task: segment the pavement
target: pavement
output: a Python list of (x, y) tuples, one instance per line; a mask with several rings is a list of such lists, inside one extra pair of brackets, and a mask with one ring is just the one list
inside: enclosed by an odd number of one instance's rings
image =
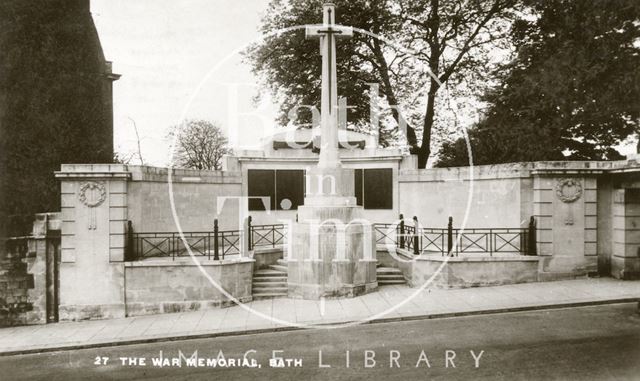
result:
[[(426, 289), (422, 291), (404, 285), (382, 286), (377, 292), (350, 299), (329, 299), (321, 301), (313, 301), (283, 298), (257, 300), (241, 306), (190, 312), (142, 316), (117, 319), (74, 322), (4, 328), (0, 329), (0, 356), (134, 344), (259, 333), (301, 329), (314, 327), (327, 329), (360, 322), (373, 323), (495, 313), (631, 302), (640, 302), (640, 281), (622, 281), (609, 278), (591, 278), (585, 279), (448, 290)], [(262, 316), (251, 311), (259, 311)]]

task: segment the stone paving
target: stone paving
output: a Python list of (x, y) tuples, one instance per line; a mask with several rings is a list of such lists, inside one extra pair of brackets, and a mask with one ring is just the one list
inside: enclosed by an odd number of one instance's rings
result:
[[(610, 278), (598, 278), (510, 285), (465, 289), (443, 290), (419, 290), (403, 285), (382, 286), (377, 292), (355, 298), (314, 301), (282, 298), (258, 300), (242, 306), (191, 312), (143, 316), (117, 319), (59, 323), (44, 325), (13, 327), (0, 329), (0, 355), (32, 351), (77, 348), (200, 336), (250, 333), (263, 330), (286, 329), (293, 325), (298, 327), (319, 326), (324, 328), (333, 327), (339, 324), (364, 320), (404, 319), (471, 314), (502, 310), (512, 311), (522, 309), (602, 303), (607, 301), (640, 300), (640, 281), (621, 281)], [(250, 312), (249, 308), (263, 315)], [(414, 298), (407, 298), (415, 293)]]

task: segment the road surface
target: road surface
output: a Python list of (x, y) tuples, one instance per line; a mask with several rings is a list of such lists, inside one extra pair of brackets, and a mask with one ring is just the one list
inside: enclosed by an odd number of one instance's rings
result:
[[(637, 303), (566, 309), (365, 325), (337, 330), (309, 330), (134, 345), (4, 357), (0, 357), (0, 380), (118, 380), (141, 379), (176, 380), (255, 380), (270, 379), (293, 380), (339, 380), (492, 379), (633, 380), (640, 380), (640, 316)], [(222, 360), (220, 350), (228, 365), (233, 358), (239, 364), (244, 357), (248, 366), (253, 361), (262, 367), (212, 367), (214, 357)], [(291, 367), (275, 368), (269, 366), (269, 360), (277, 350), (276, 357), (289, 359)], [(154, 366), (152, 358), (163, 358), (168, 364), (176, 357), (182, 366)], [(203, 367), (186, 366), (185, 358), (190, 358), (196, 350)], [(296, 367), (295, 360), (301, 361), (301, 366)]]

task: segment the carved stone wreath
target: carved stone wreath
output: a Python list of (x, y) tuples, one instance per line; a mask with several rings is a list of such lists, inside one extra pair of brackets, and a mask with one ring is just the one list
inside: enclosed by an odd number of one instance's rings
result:
[(556, 194), (559, 199), (563, 202), (568, 203), (574, 202), (580, 198), (582, 194), (582, 187), (579, 181), (574, 179), (567, 178), (558, 180), (556, 187)]
[(82, 203), (88, 207), (92, 208), (98, 206), (104, 202), (106, 198), (106, 189), (104, 184), (92, 181), (85, 182), (87, 183), (82, 184), (79, 190), (79, 199)]

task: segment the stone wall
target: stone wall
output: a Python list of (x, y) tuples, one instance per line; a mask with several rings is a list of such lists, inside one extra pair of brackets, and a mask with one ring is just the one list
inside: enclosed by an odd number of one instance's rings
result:
[[(141, 232), (178, 232), (171, 205), (171, 195), (176, 206), (175, 210), (182, 231), (213, 231), (214, 218), (218, 218), (220, 230), (238, 230), (239, 212), (239, 202), (235, 197), (241, 196), (242, 181), (238, 172), (203, 171), (180, 169), (173, 169), (170, 177), (166, 168), (135, 166), (127, 166), (127, 170), (131, 173), (127, 191), (128, 219), (132, 221), (134, 230)], [(221, 197), (230, 197), (225, 202)]]
[(35, 242), (27, 237), (13, 238), (6, 241), (6, 250), (4, 256), (0, 260), (0, 326), (6, 326), (33, 323), (42, 323), (46, 322), (45, 310), (46, 306), (39, 297), (35, 304), (34, 300), (29, 298), (29, 291), (35, 289), (35, 279), (39, 279), (38, 288), (44, 297), (44, 288), (40, 282), (44, 276), (43, 270), (36, 274), (28, 270), (40, 270), (41, 266), (32, 266), (36, 261), (40, 264), (44, 262), (42, 252), (39, 259), (37, 255), (37, 249), (33, 251)]
[(208, 276), (224, 290), (241, 302), (247, 302), (252, 300), (252, 278), (253, 260), (249, 259), (227, 260), (215, 262), (211, 261), (201, 261), (201, 269), (189, 258), (173, 261), (162, 260), (135, 262), (130, 262), (125, 265), (126, 292), (126, 304), (127, 316), (188, 311), (222, 307), (232, 305), (233, 301), (223, 294), (207, 277)]
[(53, 286), (55, 279), (56, 263), (60, 256), (60, 238), (57, 234), (53, 234), (50, 229), (60, 230), (59, 214), (53, 213), (37, 214), (31, 236), (9, 238), (5, 241), (6, 249), (2, 253), (0, 259), (0, 326), (5, 326), (31, 324), (43, 324), (47, 322), (47, 303), (51, 306), (49, 319), (54, 320), (58, 317), (55, 309), (56, 296), (54, 287), (49, 288), (54, 292), (47, 294), (48, 277)]
[(415, 256), (405, 250), (399, 249), (391, 255), (388, 250), (379, 248), (378, 255), (384, 266), (399, 268), (402, 272), (410, 287), (421, 287), (428, 282), (427, 288), (462, 288), (523, 283), (538, 281), (539, 275), (538, 271), (540, 258), (536, 256), (519, 256), (503, 255), (495, 256), (483, 255), (452, 257), (446, 257), (435, 255), (427, 255)]
[(458, 168), (438, 168), (422, 170), (401, 170), (399, 177), (399, 212), (409, 219), (416, 215), (423, 226), (435, 228), (446, 228), (449, 216), (453, 217), (455, 227), (460, 227), (467, 215), (466, 228), (481, 227), (485, 228), (498, 227), (525, 227), (532, 213), (531, 199), (532, 195), (532, 180), (529, 176), (534, 163), (516, 163), (491, 166), (477, 166), (472, 169), (466, 167)]
[[(636, 239), (640, 201), (634, 195), (640, 187), (640, 164), (633, 162), (553, 162), (521, 163), (469, 168), (449, 168), (418, 170), (407, 169), (391, 157), (382, 164), (394, 168), (395, 183), (393, 209), (364, 216), (374, 222), (390, 222), (401, 212), (409, 219), (415, 215), (423, 227), (446, 228), (448, 216), (453, 216), (454, 228), (462, 227), (468, 204), (469, 213), (465, 228), (509, 228), (526, 227), (530, 217), (534, 216), (538, 224), (537, 239), (539, 258), (472, 260), (456, 260), (443, 283), (470, 286), (532, 281), (531, 268), (536, 265), (540, 280), (563, 279), (589, 275), (596, 272), (599, 263), (609, 263), (614, 276), (624, 278), (638, 277), (640, 264), (640, 239)], [(172, 194), (182, 231), (212, 231), (214, 217), (218, 217), (221, 230), (238, 228), (240, 204), (237, 198), (247, 193), (245, 170), (276, 165), (285, 168), (291, 163), (259, 162), (252, 159), (232, 171), (198, 171), (119, 165), (64, 165), (56, 175), (61, 180), (62, 200), (62, 261), (60, 269), (60, 319), (65, 320), (122, 317), (130, 310), (135, 313), (203, 308), (203, 300), (211, 294), (193, 294), (204, 278), (196, 273), (192, 265), (171, 264), (154, 266), (125, 263), (124, 254), (127, 220), (132, 221), (134, 232), (171, 232), (178, 231), (171, 207)], [(295, 211), (275, 212), (269, 216), (270, 221), (295, 218)], [(279, 254), (259, 257), (258, 266), (264, 266)], [(239, 282), (234, 286), (239, 298), (248, 296), (239, 287)], [(254, 215), (254, 225), (268, 222), (259, 215)], [(377, 167), (383, 165), (370, 159), (366, 166)], [(219, 269), (213, 264), (206, 268), (213, 274)], [(175, 284), (177, 279), (187, 280), (184, 287)], [(225, 301), (214, 296), (213, 305)], [(219, 196), (229, 198), (224, 206)], [(474, 267), (482, 272), (474, 275)], [(250, 287), (251, 279), (243, 281)]]

